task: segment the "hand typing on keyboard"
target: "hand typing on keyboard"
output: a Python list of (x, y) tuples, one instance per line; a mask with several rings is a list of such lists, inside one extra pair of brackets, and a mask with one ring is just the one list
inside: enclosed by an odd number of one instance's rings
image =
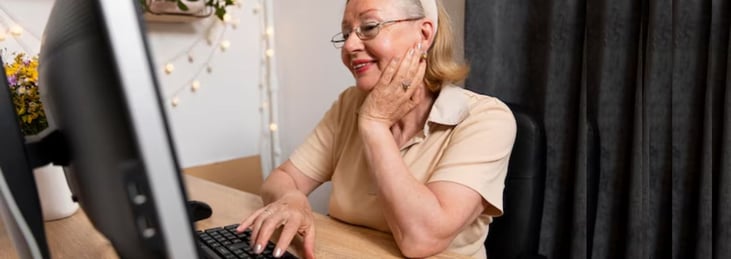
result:
[(307, 197), (302, 193), (298, 191), (286, 192), (282, 197), (260, 209), (256, 211), (251, 215), (243, 220), (236, 230), (237, 233), (251, 232), (250, 244), (254, 252), (258, 254), (265, 250), (272, 235), (278, 228), (282, 228), (280, 236), (273, 251), (274, 258), (282, 255), (293, 239), (298, 234), (304, 237), (304, 258), (314, 258), (314, 241), (315, 237), (314, 218)]
[[(198, 245), (204, 257), (208, 259), (246, 259), (250, 258), (257, 259), (264, 259), (275, 258), (274, 253), (274, 243), (268, 242), (262, 251), (255, 253), (249, 242), (251, 235), (250, 231), (239, 233), (235, 231), (239, 224), (229, 225), (229, 226), (213, 228), (202, 231), (197, 231), (198, 239)], [(297, 258), (293, 255), (285, 251), (279, 253), (276, 258), (295, 259)]]

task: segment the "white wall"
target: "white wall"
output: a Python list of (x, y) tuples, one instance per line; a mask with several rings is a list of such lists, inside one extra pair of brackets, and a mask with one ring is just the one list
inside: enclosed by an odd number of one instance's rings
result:
[[(180, 105), (174, 108), (170, 105), (166, 105), (172, 130), (176, 141), (176, 149), (183, 167), (205, 164), (239, 157), (259, 154), (259, 142), (261, 130), (260, 99), (259, 84), (261, 55), (259, 17), (251, 12), (252, 5), (246, 5), (241, 8), (228, 8), (231, 15), (240, 21), (235, 30), (228, 25), (221, 39), (230, 41), (230, 47), (224, 51), (217, 45), (209, 46), (204, 39), (191, 50), (195, 57), (193, 63), (189, 63), (186, 51), (197, 41), (204, 37), (212, 21), (217, 24), (213, 38), (215, 42), (224, 26), (214, 18), (189, 24), (148, 23), (148, 35), (154, 55), (161, 86), (169, 102), (177, 90), (183, 88), (179, 95)], [(179, 53), (185, 54), (172, 62), (177, 69), (169, 76), (164, 73), (163, 66)], [(189, 82), (198, 71), (201, 87), (196, 93), (192, 93)], [(212, 73), (207, 73), (205, 61), (212, 54), (211, 61)]]
[[(258, 87), (259, 79), (260, 37), (259, 18), (251, 11), (252, 5), (244, 5), (244, 9), (232, 8), (228, 9), (234, 18), (241, 20), (236, 30), (229, 27), (222, 38), (231, 42), (231, 47), (223, 52), (216, 46), (208, 46), (203, 39), (199, 45), (192, 44), (206, 35), (206, 31), (213, 18), (188, 24), (148, 24), (149, 40), (161, 88), (166, 98), (170, 125), (172, 129), (181, 166), (186, 167), (259, 154), (259, 140), (261, 125), (259, 109), (260, 104)], [(5, 48), (10, 52), (26, 50), (31, 53), (38, 54), (40, 42), (33, 34), (40, 38), (54, 0), (1, 0), (0, 5), (8, 14), (0, 12), (0, 30), (5, 30), (3, 24), (9, 24), (13, 20), (24, 27), (27, 31), (20, 39), (8, 38), (0, 42), (0, 49)], [(213, 73), (209, 74), (204, 70), (198, 78), (202, 86), (196, 94), (191, 93), (187, 84), (202, 67), (210, 54)], [(179, 93), (180, 105), (174, 109), (169, 104), (170, 100), (181, 87), (185, 88)], [(163, 66), (168, 62), (174, 64), (176, 69), (170, 76), (163, 73)], [(195, 58), (193, 63), (188, 63), (187, 50), (192, 46), (191, 52)], [(176, 55), (182, 52), (184, 56), (173, 60)]]
[[(288, 157), (297, 146), (301, 144), (334, 101), (340, 92), (355, 82), (340, 60), (340, 51), (334, 48), (329, 41), (339, 30), (345, 1), (274, 1), (275, 22), (278, 59), (278, 72), (280, 79), (280, 114), (281, 122), (280, 133), (284, 158)], [(456, 38), (460, 39), (458, 45), (460, 57), (462, 52), (464, 0), (445, 0), (443, 2), (455, 24)], [(309, 198), (314, 210), (326, 214), (331, 185), (326, 184), (316, 190)]]

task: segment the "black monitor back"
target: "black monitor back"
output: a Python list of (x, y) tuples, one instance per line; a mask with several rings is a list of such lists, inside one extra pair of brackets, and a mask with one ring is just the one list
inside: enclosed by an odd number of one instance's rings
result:
[[(4, 199), (0, 204), (4, 205), (0, 210), (9, 211), (17, 209), (18, 215), (13, 215), (9, 213), (3, 217), (6, 221), (6, 228), (18, 249), (19, 256), (40, 256), (44, 258), (49, 258), (41, 209), (34, 178), (32, 171), (32, 164), (25, 146), (24, 139), (19, 127), (19, 121), (10, 94), (2, 59), (0, 58), (0, 169), (1, 173), (0, 180), (5, 182), (0, 184), (8, 188), (0, 194), (0, 199)], [(29, 233), (23, 233), (22, 229), (29, 230)]]
[[(67, 172), (71, 189), (94, 226), (111, 241), (118, 254), (124, 258), (151, 258), (178, 257), (176, 253), (182, 253), (192, 257), (196, 256), (193, 240), (193, 227), (184, 203), (186, 199), (158, 90), (139, 13), (129, 7), (134, 4), (137, 9), (137, 0), (56, 0), (46, 27), (40, 56), (39, 81), (44, 104), (51, 123), (64, 137), (66, 154), (69, 158)], [(134, 84), (135, 79), (144, 81)], [(129, 96), (142, 96), (136, 99)], [(139, 107), (145, 107), (141, 113)]]

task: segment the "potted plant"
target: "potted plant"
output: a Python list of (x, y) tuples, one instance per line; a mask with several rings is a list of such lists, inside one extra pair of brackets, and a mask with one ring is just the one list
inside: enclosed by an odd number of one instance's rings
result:
[[(1, 90), (9, 90), (23, 135), (28, 136), (36, 135), (48, 127), (48, 122), (44, 108), (41, 101), (38, 83), (38, 65), (39, 61), (37, 56), (30, 57), (24, 53), (13, 53), (9, 59), (3, 58), (7, 63), (3, 64), (8, 82), (9, 89)], [(62, 167), (50, 164), (34, 169), (34, 174), (45, 221), (63, 218), (72, 215), (78, 208), (78, 204), (72, 201), (70, 190), (66, 181), (64, 172)], [(5, 57), (6, 52), (0, 52)]]

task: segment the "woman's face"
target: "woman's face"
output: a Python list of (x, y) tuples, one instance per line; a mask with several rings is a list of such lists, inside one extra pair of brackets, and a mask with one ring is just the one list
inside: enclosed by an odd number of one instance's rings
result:
[(398, 1), (390, 0), (349, 0), (344, 13), (342, 24), (342, 32), (351, 32), (341, 50), (342, 61), (356, 79), (356, 87), (366, 91), (371, 91), (393, 57), (401, 59), (410, 48), (414, 48), (422, 38), (419, 24), (421, 20), (390, 23), (380, 26), (380, 31), (373, 39), (362, 40), (355, 34), (355, 29), (361, 25), (374, 24), (386, 21), (399, 20), (415, 17), (407, 17), (398, 7)]

